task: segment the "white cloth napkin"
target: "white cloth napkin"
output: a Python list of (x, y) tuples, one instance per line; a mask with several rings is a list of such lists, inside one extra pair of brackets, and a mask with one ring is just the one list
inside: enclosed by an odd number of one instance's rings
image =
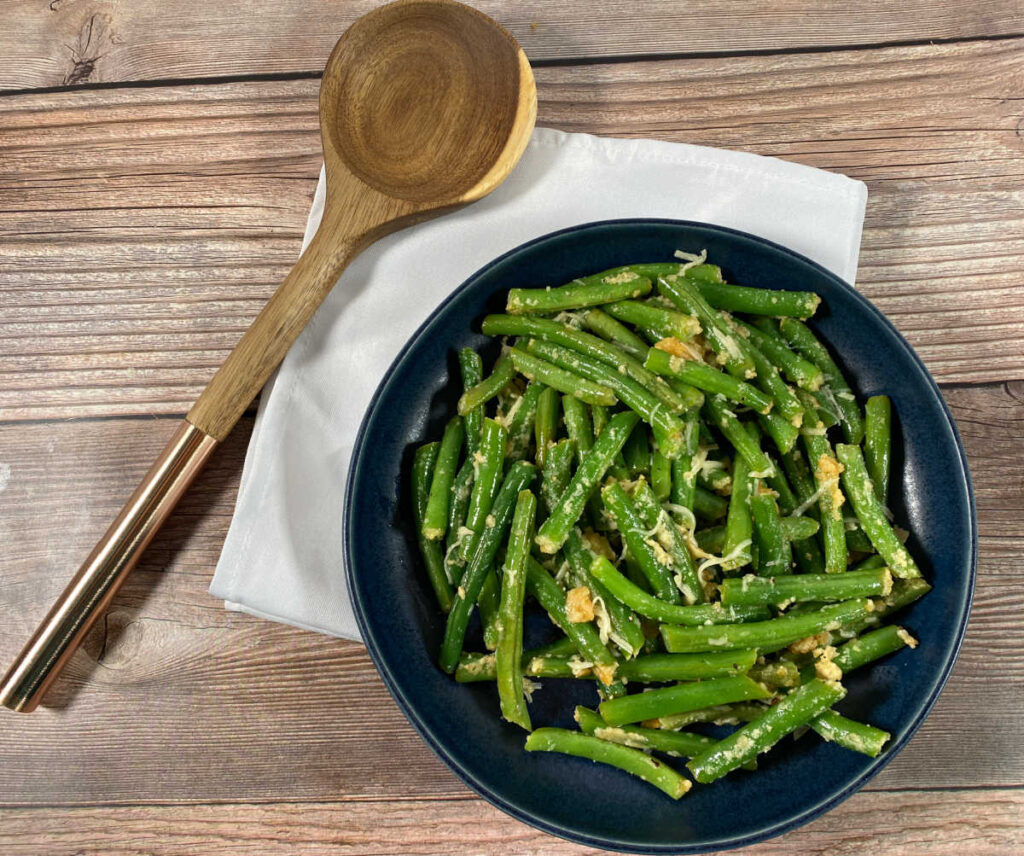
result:
[[(413, 331), (452, 290), (491, 259), (532, 238), (574, 224), (623, 217), (657, 217), (697, 220), (731, 227), (768, 238), (812, 258), (848, 282), (854, 281), (867, 193), (864, 184), (841, 175), (772, 158), (661, 141), (601, 138), (538, 128), (514, 173), (492, 195), (462, 210), (397, 233), (376, 243), (351, 264), (264, 391), (244, 466), (235, 513), (210, 589), (228, 608), (350, 639), (360, 638), (346, 588), (341, 546), (342, 504), (350, 454), (363, 414), (381, 377)], [(304, 237), (307, 244), (321, 220), (325, 184), (321, 173)]]

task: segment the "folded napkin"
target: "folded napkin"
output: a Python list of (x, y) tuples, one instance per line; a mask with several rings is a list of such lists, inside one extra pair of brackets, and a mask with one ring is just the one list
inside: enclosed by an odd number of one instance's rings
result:
[[(866, 199), (865, 184), (834, 173), (762, 156), (651, 140), (609, 139), (538, 128), (513, 174), (488, 197), (457, 212), (396, 233), (368, 248), (345, 272), (264, 391), (245, 462), (235, 513), (210, 589), (228, 608), (355, 640), (360, 637), (346, 588), (341, 545), (343, 495), (351, 451), (363, 414), (378, 383), (400, 349), (429, 313), (471, 274), (497, 256), (537, 236), (580, 223), (623, 217), (679, 218), (724, 225), (765, 237), (806, 255), (852, 284), (855, 275)], [(325, 184), (322, 172), (304, 236), (308, 244), (322, 216)]]

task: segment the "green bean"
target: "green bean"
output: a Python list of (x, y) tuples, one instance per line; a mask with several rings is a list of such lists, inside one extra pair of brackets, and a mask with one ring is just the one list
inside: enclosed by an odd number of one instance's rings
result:
[[(774, 472), (774, 465), (761, 449), (759, 443), (747, 432), (734, 413), (729, 409), (727, 399), (718, 395), (712, 395), (707, 398), (705, 408), (708, 420), (715, 425), (734, 447), (738, 456), (743, 458), (752, 472), (758, 473), (759, 477), (764, 477)], [(736, 479), (734, 459), (734, 493)]]
[(772, 408), (772, 399), (747, 383), (704, 363), (680, 358), (656, 347), (649, 350), (643, 367), (656, 374), (677, 379), (706, 392), (722, 395), (729, 399), (748, 406), (765, 414)]
[(667, 652), (672, 653), (691, 653), (705, 651), (756, 648), (763, 650), (775, 649), (834, 627), (838, 628), (864, 618), (870, 614), (871, 604), (865, 597), (826, 606), (816, 613), (790, 616), (786, 615), (766, 621), (743, 624), (731, 624), (707, 627), (690, 627), (665, 624), (660, 628)]
[(601, 640), (592, 622), (570, 622), (566, 608), (566, 594), (559, 585), (532, 556), (527, 563), (527, 589), (554, 622), (573, 643), (583, 660), (594, 664), (594, 672), (605, 687), (623, 686), (615, 677), (618, 662)]
[(749, 504), (758, 550), (758, 574), (763, 577), (784, 576), (792, 573), (792, 551), (790, 540), (786, 536), (774, 495), (770, 492), (763, 492), (759, 481), (755, 481), (751, 489)]
[(921, 572), (915, 561), (896, 535), (885, 515), (884, 508), (875, 494), (860, 447), (852, 445), (841, 444), (837, 446), (837, 455), (844, 468), (841, 476), (843, 485), (861, 525), (880, 555), (884, 557), (893, 575), (904, 579), (921, 577)]
[(726, 515), (729, 504), (728, 500), (698, 486), (694, 491), (693, 510), (694, 514), (699, 518), (710, 521), (718, 520)]
[(716, 741), (712, 738), (688, 732), (667, 732), (662, 730), (629, 725), (616, 727), (608, 726), (597, 712), (578, 705), (575, 710), (574, 716), (582, 732), (611, 742), (629, 746), (635, 749), (659, 751), (674, 757), (683, 757), (688, 758), (703, 751)]
[[(668, 603), (645, 592), (624, 576), (603, 555), (595, 558), (590, 570), (592, 576), (606, 586), (612, 595), (639, 613), (657, 621), (683, 626), (713, 629), (711, 625), (734, 626), (733, 622), (756, 620), (768, 616), (765, 609), (727, 609), (716, 603), (709, 603), (689, 605), (677, 605)], [(688, 653), (715, 650), (711, 647), (671, 653)], [(735, 647), (757, 647), (752, 645)]]
[[(820, 296), (812, 292), (757, 288), (726, 284), (720, 277), (720, 269), (713, 265), (701, 265), (688, 270), (687, 275), (697, 286), (704, 299), (716, 309), (762, 316), (808, 318), (814, 314), (821, 301)], [(719, 276), (717, 280), (703, 274), (711, 270), (718, 270)]]
[(658, 729), (674, 731), (698, 723), (710, 723), (720, 725), (733, 725), (743, 722), (747, 722), (757, 718), (766, 710), (766, 706), (756, 702), (740, 702), (727, 705), (718, 705), (658, 718), (656, 721)]
[(839, 472), (842, 468), (838, 464), (830, 443), (825, 435), (825, 430), (812, 407), (807, 406), (804, 425), (801, 431), (804, 444), (812, 468), (815, 485), (819, 495), (818, 504), (824, 553), (825, 571), (831, 573), (846, 571), (847, 557), (846, 532), (841, 507), (845, 500), (839, 481)]
[(505, 311), (510, 314), (546, 314), (604, 304), (644, 295), (651, 291), (651, 281), (623, 268), (619, 268), (575, 280), (568, 284), (557, 287), (531, 289), (515, 288), (509, 290)]
[(701, 332), (701, 325), (694, 316), (635, 300), (626, 300), (609, 304), (603, 308), (605, 312), (620, 321), (632, 324), (637, 327), (649, 329), (661, 338), (674, 338), (684, 341), (690, 340)]
[(887, 504), (891, 456), (891, 402), (888, 396), (879, 395), (868, 398), (865, 405), (865, 430), (864, 449), (867, 466), (877, 498), (883, 505)]
[(722, 554), (725, 538), (725, 525), (720, 525), (703, 529), (695, 533), (697, 544), (704, 552), (715, 554)]
[(721, 596), (723, 605), (778, 605), (794, 602), (833, 602), (855, 598), (890, 594), (892, 586), (892, 578), (887, 568), (839, 574), (802, 574), (767, 578), (747, 575), (742, 578), (726, 579), (720, 585)]
[(713, 678), (697, 682), (680, 683), (673, 686), (645, 691), (602, 702), (599, 706), (600, 715), (609, 726), (617, 726), (654, 719), (682, 712), (738, 701), (768, 698), (771, 694), (767, 688), (742, 675), (729, 677)]
[(519, 398), (515, 400), (504, 414), (504, 421), (507, 428), (507, 436), (505, 456), (508, 461), (524, 460), (527, 456), (534, 432), (534, 425), (538, 404), (544, 385), (538, 382), (530, 382)]
[(555, 443), (560, 417), (560, 397), (557, 391), (549, 386), (540, 393), (534, 425), (535, 435), (536, 462), (538, 467), (543, 468), (549, 447)]
[(611, 515), (630, 554), (636, 558), (655, 595), (668, 604), (678, 604), (682, 598), (673, 578), (673, 570), (668, 553), (649, 535), (632, 502), (620, 485), (614, 481), (602, 488), (601, 497), (607, 511)]
[(501, 424), (494, 420), (485, 417), (482, 424), (479, 452), (473, 460), (475, 475), (465, 519), (465, 527), (473, 534), (462, 538), (458, 553), (464, 563), (470, 559), (477, 539), (484, 528), (494, 500), (500, 485), (507, 441), (507, 432)]
[(806, 325), (791, 318), (785, 318), (780, 322), (779, 329), (782, 335), (795, 350), (819, 367), (822, 371), (837, 400), (840, 411), (840, 422), (847, 443), (859, 444), (864, 437), (864, 421), (855, 397), (847, 381), (827, 350)]
[(509, 356), (517, 370), (530, 379), (544, 384), (564, 393), (572, 395), (583, 401), (594, 404), (611, 405), (616, 403), (615, 393), (608, 387), (588, 380), (523, 350), (513, 347), (509, 352)]
[[(697, 484), (706, 489), (725, 497), (731, 495), (732, 485), (732, 477), (722, 462), (712, 459), (708, 459), (697, 474)], [(720, 464), (720, 466), (706, 466)]]
[(421, 527), (422, 534), (429, 540), (440, 540), (446, 533), (449, 503), (451, 499), (451, 488), (455, 475), (464, 438), (464, 426), (461, 417), (455, 416), (447, 423), (442, 439), (431, 479), (428, 500)]
[(710, 783), (767, 751), (785, 736), (815, 718), (845, 696), (846, 690), (838, 683), (815, 680), (800, 687), (769, 708), (757, 719), (740, 728), (714, 746), (688, 762), (687, 767), (698, 782)]
[(570, 530), (578, 519), (589, 496), (593, 493), (638, 420), (637, 415), (627, 411), (615, 415), (587, 453), (549, 516), (537, 533), (536, 542), (543, 553), (552, 554), (558, 551), (564, 543)]
[(801, 516), (785, 516), (780, 519), (781, 528), (784, 537), (789, 541), (800, 541), (814, 536), (819, 531), (820, 527), (819, 523), (812, 518)]
[(787, 660), (780, 659), (755, 665), (747, 672), (748, 677), (766, 685), (769, 689), (776, 690), (782, 688), (791, 688), (801, 685), (801, 673), (794, 662)]
[(452, 486), (452, 494), (449, 507), (447, 531), (445, 543), (444, 564), (446, 577), (450, 583), (456, 583), (461, 577), (465, 562), (461, 549), (465, 545), (468, 552), (470, 538), (466, 520), (475, 473), (476, 463), (473, 458), (467, 458), (454, 479)]
[(627, 680), (645, 683), (697, 680), (716, 677), (739, 675), (748, 672), (755, 664), (757, 652), (752, 649), (745, 651), (734, 651), (718, 653), (684, 654), (649, 654), (620, 664), (617, 674)]
[(586, 406), (575, 397), (566, 395), (562, 398), (563, 410), (563, 419), (567, 433), (574, 445), (578, 463), (582, 462), (583, 458), (593, 445), (594, 436), (591, 424), (591, 419)]
[(773, 412), (758, 415), (757, 420), (762, 429), (770, 437), (781, 454), (785, 454), (791, 451), (799, 436), (799, 429), (779, 414)]
[(682, 426), (679, 420), (652, 392), (610, 366), (552, 343), (534, 339), (526, 345), (530, 353), (612, 389), (619, 400), (650, 424), (663, 454), (670, 458), (678, 456), (682, 442)]
[(516, 376), (516, 369), (507, 356), (502, 356), (488, 377), (470, 389), (465, 391), (459, 399), (457, 409), (459, 414), (463, 416), (482, 406), (491, 399), (498, 395)]
[(842, 716), (834, 711), (827, 710), (808, 722), (809, 726), (825, 740), (854, 751), (876, 758), (891, 737), (890, 733), (867, 724), (857, 722)]
[(549, 447), (542, 470), (541, 493), (542, 504), (547, 511), (553, 508), (567, 485), (571, 475), (572, 464), (575, 453), (575, 444), (570, 439), (563, 439)]
[(678, 395), (683, 402), (686, 411), (695, 410), (699, 410), (703, 405), (705, 398), (704, 393), (698, 389), (677, 379), (671, 378), (663, 378), (674, 392)]
[(751, 325), (737, 319), (737, 323), (749, 333), (750, 340), (785, 374), (788, 379), (802, 389), (813, 392), (819, 389), (824, 381), (824, 375), (819, 367), (812, 362), (801, 357), (788, 347), (779, 332), (775, 321), (767, 318), (756, 318)]
[(630, 355), (642, 361), (646, 356), (648, 349), (647, 344), (627, 327), (599, 309), (591, 308), (580, 314), (583, 324), (594, 333), (609, 341)]
[(634, 656), (641, 651), (645, 643), (645, 637), (641, 623), (631, 609), (616, 598), (597, 580), (589, 573), (593, 558), (593, 553), (585, 544), (578, 530), (573, 528), (563, 548), (570, 568), (570, 577), (574, 586), (584, 585), (589, 588), (596, 607), (599, 599), (607, 615), (609, 626), (607, 635), (628, 656)]
[(659, 449), (653, 448), (651, 456), (650, 476), (651, 487), (658, 501), (662, 502), (670, 498), (672, 487), (672, 469), (673, 463), (661, 453)]
[(847, 548), (849, 552), (870, 553), (875, 553), (876, 551), (872, 543), (855, 518), (844, 518), (844, 525), (846, 528), (846, 538)]
[(458, 663), (470, 614), (510, 524), (515, 504), (519, 491), (526, 488), (535, 476), (536, 468), (527, 462), (520, 461), (512, 465), (505, 477), (492, 506), (491, 513), (494, 519), (494, 526), (485, 526), (480, 537), (476, 539), (473, 553), (468, 563), (448, 618), (439, 660), (442, 669), (449, 674), (454, 671)]
[(593, 436), (596, 440), (610, 420), (610, 413), (608, 408), (600, 405), (591, 405), (590, 410), (593, 429)]
[(501, 587), (493, 566), (487, 569), (476, 603), (481, 621), (485, 646), (488, 650), (492, 651), (496, 649), (499, 637), (499, 618)]
[[(465, 393), (483, 380), (483, 365), (481, 357), (474, 349), (466, 347), (460, 350), (458, 356), (461, 377)], [(481, 422), (484, 416), (484, 409), (482, 405), (474, 408), (463, 415), (465, 423), (467, 455), (470, 459), (478, 449), (481, 429)]]
[(695, 457), (699, 451), (699, 414), (695, 411), (690, 411), (683, 418), (683, 447), (680, 456), (671, 462), (671, 483), (670, 496), (673, 504), (693, 510), (695, 505), (696, 481)]
[[(845, 674), (897, 651), (909, 644), (917, 645), (916, 641), (904, 628), (894, 625), (887, 625), (871, 631), (863, 633), (838, 646), (831, 662)], [(815, 677), (815, 668), (813, 663), (801, 670), (801, 681), (806, 682)]]
[[(521, 656), (522, 674), (528, 677), (576, 677), (568, 663), (571, 656), (577, 656), (577, 649), (568, 637), (564, 636), (554, 642), (524, 651)], [(455, 676), (456, 681), (462, 683), (493, 681), (497, 679), (495, 656), (494, 652), (462, 652)]]
[(703, 603), (706, 599), (701, 580), (683, 536), (668, 513), (662, 508), (646, 479), (642, 476), (636, 481), (632, 496), (637, 511), (645, 528), (653, 531), (655, 540), (668, 555), (675, 573), (673, 579), (686, 604)]
[(674, 799), (679, 799), (689, 791), (692, 786), (690, 782), (674, 770), (639, 750), (576, 732), (557, 728), (539, 728), (528, 736), (525, 745), (526, 751), (537, 751), (554, 752), (571, 755), (610, 765), (632, 774), (655, 786)]
[(610, 366), (640, 384), (674, 412), (680, 412), (686, 408), (686, 402), (665, 381), (646, 369), (641, 362), (612, 345), (595, 336), (575, 329), (568, 325), (548, 319), (529, 316), (488, 315), (482, 323), (482, 331), (488, 335), (520, 336), (538, 339), (559, 345)]
[(531, 724), (523, 689), (522, 672), (523, 605), (525, 594), (526, 566), (532, 540), (537, 505), (536, 498), (529, 490), (519, 492), (512, 521), (502, 578), (498, 630), (498, 642), (495, 653), (495, 660), (500, 706), (503, 718), (530, 731)]
[(446, 575), (442, 550), (438, 541), (428, 539), (423, 533), (423, 520), (428, 503), (429, 493), (429, 484), (441, 444), (436, 441), (419, 447), (414, 456), (412, 476), (413, 515), (417, 536), (417, 540), (428, 578), (440, 608), (445, 612), (451, 609), (453, 593)]
[(650, 471), (650, 448), (647, 425), (639, 422), (630, 435), (622, 450), (623, 458), (632, 477)]
[[(885, 558), (877, 554), (873, 554), (849, 567), (849, 571), (857, 571), (881, 568), (886, 566)], [(808, 518), (797, 518), (802, 520)]]
[(657, 279), (658, 290), (686, 313), (696, 316), (700, 322), (705, 340), (731, 375), (743, 379), (755, 377), (756, 372), (753, 362), (741, 349), (735, 333), (725, 327), (716, 310), (712, 309), (701, 295), (695, 283), (683, 276), (671, 275)]
[(726, 520), (724, 542), (722, 548), (724, 561), (720, 564), (723, 571), (733, 570), (751, 563), (751, 548), (753, 536), (753, 522), (750, 504), (752, 484), (747, 462), (742, 456), (738, 455), (733, 464), (734, 481)]

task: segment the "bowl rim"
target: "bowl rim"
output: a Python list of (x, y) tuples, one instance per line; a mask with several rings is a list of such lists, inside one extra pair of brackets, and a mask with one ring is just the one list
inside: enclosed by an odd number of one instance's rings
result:
[[(570, 841), (592, 847), (641, 854), (698, 854), (742, 847), (785, 834), (823, 815), (866, 785), (905, 747), (930, 713), (947, 682), (961, 650), (973, 602), (977, 576), (978, 530), (976, 503), (966, 454), (952, 414), (937, 384), (924, 363), (893, 323), (856, 288), (817, 262), (774, 241), (736, 229), (700, 221), (666, 218), (617, 218), (583, 223), (549, 232), (522, 243), (487, 262), (464, 280), (432, 311), (405, 343), (379, 382), (363, 416), (353, 449), (344, 495), (342, 530), (342, 551), (347, 586), (362, 639), (383, 682), (400, 709), (426, 744), (464, 783), (485, 800), (523, 823)], [(480, 782), (470, 771), (449, 755), (421, 720), (380, 653), (372, 628), (367, 623), (359, 590), (355, 583), (353, 540), (350, 531), (355, 485), (365, 457), (368, 424), (385, 390), (425, 331), (430, 328), (452, 298), (471, 288), (495, 266), (546, 243), (556, 243), (570, 235), (610, 227), (635, 228), (654, 225), (702, 228), (762, 245), (807, 266), (853, 296), (892, 335), (918, 369), (939, 405), (951, 432), (961, 465), (963, 478), (957, 485), (967, 493), (971, 541), (966, 600), (956, 628), (955, 641), (930, 693), (902, 737), (893, 743), (863, 772), (842, 789), (820, 799), (796, 815), (748, 833), (711, 842), (688, 844), (640, 845), (633, 840), (594, 836), (531, 815)]]

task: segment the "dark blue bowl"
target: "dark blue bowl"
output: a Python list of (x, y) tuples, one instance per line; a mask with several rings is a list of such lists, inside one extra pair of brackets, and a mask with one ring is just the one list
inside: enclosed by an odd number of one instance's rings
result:
[[(954, 424), (936, 385), (907, 343), (877, 309), (840, 279), (806, 258), (765, 240), (725, 228), (690, 222), (636, 219), (586, 224), (536, 239), (500, 257), (463, 283), (412, 337), (381, 382), (357, 437), (347, 488), (344, 545), (349, 587), (364, 641), (386, 685), (421, 736), (472, 789), (513, 816), (546, 831), (588, 845), (633, 852), (696, 853), (749, 844), (791, 830), (838, 804), (876, 774), (908, 741), (932, 707), (951, 670), (966, 627), (975, 578), (977, 531), (967, 463)], [(838, 356), (858, 395), (889, 394), (897, 414), (891, 503), (898, 519), (912, 531), (910, 546), (935, 589), (899, 618), (921, 642), (849, 677), (841, 712), (891, 731), (894, 740), (880, 758), (870, 759), (809, 736), (785, 742), (760, 759), (757, 773), (737, 772), (711, 786), (696, 787), (678, 803), (623, 772), (571, 757), (525, 753), (523, 731), (500, 720), (495, 687), (485, 684), (458, 685), (435, 664), (444, 627), (419, 562), (411, 520), (408, 476), (414, 447), (439, 436), (454, 408), (460, 382), (454, 354), (459, 347), (488, 347), (477, 326), (484, 313), (501, 310), (509, 287), (557, 285), (581, 275), (627, 263), (671, 259), (674, 249), (705, 249), (733, 283), (819, 292), (825, 301), (812, 325)], [(535, 725), (571, 726), (574, 703), (595, 704), (597, 691), (588, 682), (546, 681), (530, 708)], [(532, 613), (527, 622), (527, 644), (545, 642), (553, 634), (546, 620)]]

